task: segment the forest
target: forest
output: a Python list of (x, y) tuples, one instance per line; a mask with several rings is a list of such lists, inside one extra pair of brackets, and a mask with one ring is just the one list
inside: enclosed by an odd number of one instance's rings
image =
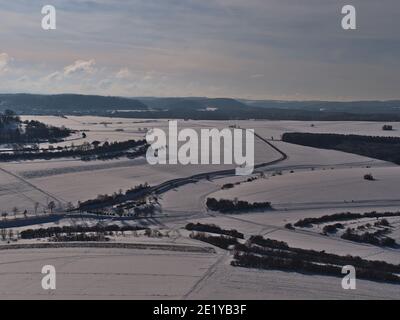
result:
[(357, 135), (331, 134), (309, 133), (286, 133), (282, 135), (282, 140), (289, 143), (316, 148), (335, 150), (359, 155), (395, 163), (396, 164), (400, 164), (400, 137), (394, 137), (367, 136)]
[(20, 144), (35, 143), (47, 141), (53, 143), (61, 140), (69, 136), (73, 131), (62, 126), (61, 128), (47, 125), (38, 121), (30, 120), (32, 121), (21, 121), (20, 117), (10, 110), (6, 110), (5, 112), (0, 114), (0, 144)]

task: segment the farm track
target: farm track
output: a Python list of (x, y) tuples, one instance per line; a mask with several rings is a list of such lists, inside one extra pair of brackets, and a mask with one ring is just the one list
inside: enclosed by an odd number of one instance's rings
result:
[(65, 203), (65, 201), (59, 198), (58, 198), (51, 194), (36, 186), (25, 179), (5, 169), (0, 167), (0, 171), (11, 176), (25, 184), (36, 190), (45, 195), (51, 199), (54, 200), (59, 203)]

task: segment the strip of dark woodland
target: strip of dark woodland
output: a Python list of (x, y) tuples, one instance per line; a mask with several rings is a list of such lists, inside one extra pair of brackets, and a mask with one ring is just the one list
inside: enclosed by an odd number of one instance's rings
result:
[(285, 133), (282, 137), (282, 141), (294, 144), (311, 147), (324, 149), (335, 150), (359, 155), (367, 157), (400, 164), (400, 137), (384, 137), (372, 136), (354, 135), (332, 134), (308, 133), (295, 133)]
[(0, 246), (0, 250), (32, 249), (44, 249), (67, 248), (105, 248), (142, 250), (156, 250), (177, 251), (182, 252), (205, 253), (215, 253), (214, 249), (210, 247), (203, 247), (190, 245), (162, 244), (152, 244), (130, 243), (117, 243), (109, 242), (111, 243), (103, 242), (78, 242), (80, 243), (72, 242), (66, 242), (62, 243), (40, 243), (24, 244), (4, 245)]

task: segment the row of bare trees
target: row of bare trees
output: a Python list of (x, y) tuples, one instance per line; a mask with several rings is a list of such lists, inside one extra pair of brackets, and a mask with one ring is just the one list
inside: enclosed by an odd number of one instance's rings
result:
[[(14, 207), (10, 210), (15, 220), (20, 213), (21, 213), (25, 219), (28, 218), (29, 211), (26, 209), (22, 211), (18, 207)], [(49, 201), (48, 200), (47, 205), (43, 206), (43, 213), (47, 214), (47, 209), (49, 214), (53, 214), (55, 209), (57, 208), (57, 205), (55, 201)], [(39, 214), (39, 210), (41, 205), (39, 202), (35, 202), (33, 207), (33, 211), (32, 212), (34, 216), (38, 216)], [(1, 217), (5, 220), (10, 216), (11, 216), (9, 212), (5, 211), (1, 213)], [(69, 210), (73, 207), (72, 203), (67, 203), (65, 209)], [(63, 207), (61, 206), (63, 205), (59, 204), (60, 208)]]

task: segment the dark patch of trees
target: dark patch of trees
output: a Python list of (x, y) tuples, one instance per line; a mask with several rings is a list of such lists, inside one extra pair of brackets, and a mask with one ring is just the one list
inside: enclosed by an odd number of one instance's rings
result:
[(57, 236), (61, 234), (71, 235), (75, 233), (100, 232), (104, 233), (109, 232), (117, 232), (132, 231), (143, 230), (143, 227), (126, 225), (122, 226), (116, 225), (100, 225), (88, 226), (79, 225), (75, 226), (54, 227), (35, 229), (29, 229), (21, 231), (20, 235), (22, 239), (28, 239), (45, 238)]
[(217, 236), (207, 235), (203, 233), (194, 233), (189, 236), (193, 239), (199, 240), (213, 245), (226, 250), (227, 249), (231, 246), (234, 245), (238, 244), (238, 242), (237, 238), (226, 236), (220, 235), (222, 236)]
[(287, 243), (279, 241), (264, 238), (260, 236), (252, 236), (249, 241), (244, 244), (239, 244), (235, 246), (235, 260), (230, 264), (237, 266), (250, 268), (269, 269), (291, 271), (313, 273), (325, 275), (342, 276), (341, 272), (341, 268), (346, 265), (350, 265), (355, 266), (358, 278), (387, 282), (400, 283), (400, 279), (397, 275), (400, 271), (400, 265), (395, 265), (380, 261), (373, 261), (365, 260), (359, 257), (348, 256), (341, 256), (324, 252), (289, 247)]
[(225, 184), (220, 188), (223, 190), (231, 189), (234, 188), (234, 184), (232, 183), (227, 183), (229, 184)]
[(12, 111), (6, 110), (4, 114), (0, 114), (0, 144), (7, 144), (9, 143), (16, 144), (37, 143), (46, 141), (55, 142), (60, 141), (64, 138), (68, 137), (73, 131), (64, 127), (53, 127), (34, 120), (22, 122), (19, 117), (15, 115)]
[[(342, 276), (341, 272), (342, 268), (331, 264), (321, 265), (313, 262), (305, 261), (299, 258), (282, 258), (275, 256), (261, 256), (250, 253), (244, 253), (236, 252), (234, 256), (235, 260), (231, 262), (231, 265), (241, 267), (274, 270), (292, 271), (334, 276)], [(369, 270), (357, 268), (356, 273), (358, 278), (382, 282), (388, 282), (400, 284), (400, 278), (394, 274), (382, 272), (370, 269)]]
[(96, 199), (91, 199), (80, 203), (78, 209), (79, 211), (89, 210), (98, 207), (102, 207), (115, 205), (126, 201), (136, 197), (143, 196), (147, 195), (151, 190), (151, 186), (146, 183), (144, 184), (140, 184), (128, 190), (124, 193), (120, 192), (121, 193), (115, 193), (112, 195), (104, 194), (106, 195), (98, 195)]
[(351, 255), (342, 256), (324, 252), (326, 251), (318, 251), (307, 249), (295, 248), (291, 247), (285, 242), (269, 239), (263, 238), (261, 235), (251, 236), (247, 244), (250, 248), (254, 248), (254, 244), (262, 248), (276, 249), (281, 250), (287, 250), (296, 253), (300, 255), (305, 259), (312, 260), (322, 263), (327, 263), (330, 261), (334, 261), (341, 265), (351, 265), (358, 266), (364, 268), (368, 268), (368, 267), (382, 270), (387, 272), (400, 273), (400, 265), (395, 265), (382, 261), (369, 260), (365, 260), (359, 257), (349, 256)]
[(344, 225), (340, 223), (335, 223), (337, 224), (328, 225), (324, 226), (323, 229), (323, 233), (326, 234), (331, 233), (335, 233), (339, 230), (337, 229), (344, 229)]
[(348, 228), (345, 233), (340, 238), (352, 241), (362, 243), (366, 243), (371, 244), (376, 246), (389, 247), (397, 247), (396, 241), (392, 238), (383, 235), (391, 232), (387, 229), (379, 230), (375, 232), (366, 232), (361, 234), (355, 233), (354, 229)]
[(393, 131), (393, 126), (391, 125), (384, 125), (382, 128), (382, 130), (387, 131)]
[(236, 230), (233, 230), (235, 229), (229, 230), (223, 229), (218, 226), (209, 224), (204, 224), (198, 223), (196, 224), (192, 223), (188, 223), (185, 228), (190, 231), (206, 232), (220, 234), (230, 236), (235, 238), (244, 239), (244, 235)]
[(282, 136), (282, 140), (289, 143), (318, 148), (336, 150), (344, 152), (356, 154), (368, 157), (400, 164), (400, 137), (382, 137), (353, 135), (331, 134), (298, 133), (286, 133)]
[(391, 227), (391, 226), (387, 219), (383, 219), (379, 221), (374, 224), (377, 227)]
[(260, 210), (272, 210), (271, 202), (260, 202), (250, 203), (246, 201), (227, 200), (223, 199), (218, 200), (214, 198), (207, 198), (206, 205), (209, 210), (224, 213), (228, 213), (245, 211)]
[(368, 212), (363, 214), (346, 212), (347, 213), (340, 213), (329, 215), (325, 215), (321, 217), (301, 219), (294, 224), (294, 226), (299, 227), (310, 227), (314, 224), (318, 224), (331, 222), (338, 221), (344, 221), (361, 219), (366, 218), (372, 218), (393, 217), (400, 216), (400, 212), (389, 212), (379, 213), (374, 211), (372, 212)]
[(249, 240), (250, 243), (253, 243), (263, 247), (271, 247), (277, 249), (288, 249), (289, 247), (287, 243), (282, 241), (274, 240), (268, 238), (266, 239), (259, 235), (255, 235), (257, 236), (251, 236)]
[(364, 176), (364, 180), (371, 181), (375, 181), (375, 179), (372, 174), (368, 173), (370, 174), (365, 174)]
[[(54, 151), (46, 150), (35, 150), (27, 151), (26, 148), (23, 152), (14, 151), (14, 153), (0, 153), (0, 161), (12, 161), (45, 159), (45, 160), (61, 158), (77, 157), (82, 159), (83, 161), (100, 160), (108, 160), (118, 158), (125, 156), (129, 158), (134, 158), (145, 155), (149, 146), (145, 140), (129, 140), (127, 141), (110, 143), (106, 142), (101, 146), (90, 145), (89, 143), (71, 148), (65, 147), (67, 148), (57, 147)], [(128, 150), (133, 149), (132, 152)]]
[(294, 226), (290, 223), (286, 223), (288, 224), (285, 224), (285, 228), (289, 230), (295, 230)]
[(82, 233), (78, 233), (80, 234), (73, 234), (63, 235), (59, 234), (49, 240), (53, 242), (94, 242), (107, 241), (111, 240), (107, 237), (106, 237), (104, 233), (88, 234)]

